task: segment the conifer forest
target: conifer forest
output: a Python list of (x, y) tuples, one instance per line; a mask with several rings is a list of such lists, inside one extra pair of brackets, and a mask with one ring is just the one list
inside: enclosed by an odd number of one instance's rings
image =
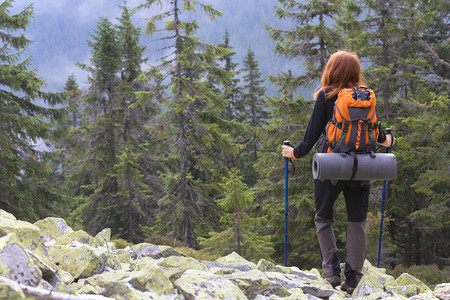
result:
[[(237, 61), (231, 34), (225, 29), (217, 28), (220, 43), (208, 44), (198, 35), (199, 23), (186, 15), (191, 10), (208, 18), (211, 26), (223, 13), (198, 0), (145, 0), (133, 7), (121, 6), (121, 14), (114, 19), (100, 18), (89, 34), (89, 63), (77, 63), (88, 75), (88, 88), (81, 88), (77, 78), (69, 73), (62, 93), (43, 91), (44, 82), (30, 65), (33, 58), (21, 55), (32, 43), (27, 37), (27, 31), (32, 24), (33, 6), (20, 7), (12, 0), (0, 2), (0, 208), (12, 213), (19, 219), (33, 222), (48, 216), (64, 217), (72, 227), (94, 234), (111, 227), (114, 238), (136, 243), (144, 241), (192, 248), (207, 254), (225, 255), (234, 251), (253, 262), (263, 257), (282, 265), (284, 257), (285, 162), (280, 152), (284, 139), (296, 146), (303, 138), (314, 104), (312, 93), (319, 85), (321, 73), (330, 55), (340, 49), (356, 52), (364, 63), (364, 75), (368, 85), (376, 92), (378, 111), (384, 128), (391, 127), (397, 142), (390, 150), (397, 157), (397, 179), (387, 182), (381, 265), (391, 269), (399, 266), (434, 265), (448, 273), (450, 266), (450, 157), (449, 153), (450, 131), (450, 77), (449, 0), (346, 0), (324, 1), (279, 0), (272, 13), (289, 26), (282, 28), (264, 24), (268, 37), (274, 44), (273, 55), (285, 58), (302, 67), (305, 72), (278, 71), (275, 64), (271, 76), (263, 76), (253, 48), (249, 46), (242, 61)], [(288, 264), (305, 268), (320, 267), (321, 260), (314, 223), (313, 179), (311, 170), (312, 152), (289, 165)], [(377, 257), (381, 217), (382, 181), (372, 181), (368, 220), (368, 260), (375, 264)], [(341, 194), (336, 206), (335, 231), (341, 259), (345, 258), (346, 232), (345, 203)], [(135, 25), (133, 17), (137, 13), (146, 16), (144, 27)], [(152, 15), (154, 5), (162, 8), (160, 14)], [(276, 88), (272, 94), (267, 92), (267, 83)], [(151, 37), (147, 43), (141, 43), (141, 36)], [(35, 146), (44, 142), (46, 151)], [(148, 60), (157, 61), (149, 67)]]

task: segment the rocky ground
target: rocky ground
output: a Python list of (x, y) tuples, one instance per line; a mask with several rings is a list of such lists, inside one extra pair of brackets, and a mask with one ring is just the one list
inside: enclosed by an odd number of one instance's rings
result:
[(259, 299), (343, 299), (351, 297), (357, 299), (450, 299), (450, 283), (442, 283), (432, 290), (419, 280), (408, 274), (404, 273), (396, 279), (366, 261), (364, 275), (352, 296), (343, 292), (327, 283), (316, 269), (303, 271), (296, 267), (286, 267), (277, 265), (262, 259), (256, 264), (246, 260), (234, 252), (215, 261), (204, 261), (195, 259), (170, 247), (143, 243), (122, 249), (116, 249), (114, 244), (110, 242), (110, 230), (106, 229), (93, 237), (82, 231), (73, 231), (61, 218), (47, 218), (33, 224), (18, 220), (12, 215), (0, 209), (0, 283), (0, 299), (23, 299), (30, 297), (37, 299)]

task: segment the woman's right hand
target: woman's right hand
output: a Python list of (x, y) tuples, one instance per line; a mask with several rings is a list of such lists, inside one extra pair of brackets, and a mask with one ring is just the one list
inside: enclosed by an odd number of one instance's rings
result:
[(294, 148), (288, 145), (283, 145), (282, 148), (282, 156), (286, 158), (291, 158), (295, 159), (295, 157), (293, 155), (293, 150)]

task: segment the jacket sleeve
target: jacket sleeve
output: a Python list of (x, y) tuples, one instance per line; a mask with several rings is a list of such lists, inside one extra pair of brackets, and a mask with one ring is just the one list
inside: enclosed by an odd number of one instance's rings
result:
[[(381, 143), (380, 144), (385, 142), (386, 140), (386, 133), (383, 129), (382, 124), (381, 126), (381, 121), (379, 124), (379, 133), (377, 141), (377, 143)], [(377, 113), (377, 117), (378, 115), (379, 117), (378, 112), (375, 112)]]
[(295, 158), (300, 158), (306, 155), (313, 147), (319, 138), (326, 125), (328, 121), (326, 114), (326, 107), (324, 93), (325, 92), (321, 91), (316, 99), (313, 111), (305, 134), (302, 140), (294, 149), (294, 154)]

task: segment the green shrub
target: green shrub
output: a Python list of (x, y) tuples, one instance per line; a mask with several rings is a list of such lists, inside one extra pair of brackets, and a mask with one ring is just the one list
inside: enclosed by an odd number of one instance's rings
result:
[(123, 249), (127, 247), (128, 246), (130, 246), (130, 248), (133, 244), (126, 241), (127, 240), (122, 239), (118, 238), (120, 239), (114, 239), (110, 241), (113, 243), (115, 243), (117, 249)]
[(403, 273), (407, 273), (415, 277), (421, 281), (432, 289), (438, 284), (448, 282), (450, 282), (450, 267), (445, 267), (441, 269), (436, 265), (414, 265), (410, 267), (406, 267), (401, 265), (396, 266), (393, 270), (387, 270), (387, 273), (391, 275), (395, 278), (399, 277)]

